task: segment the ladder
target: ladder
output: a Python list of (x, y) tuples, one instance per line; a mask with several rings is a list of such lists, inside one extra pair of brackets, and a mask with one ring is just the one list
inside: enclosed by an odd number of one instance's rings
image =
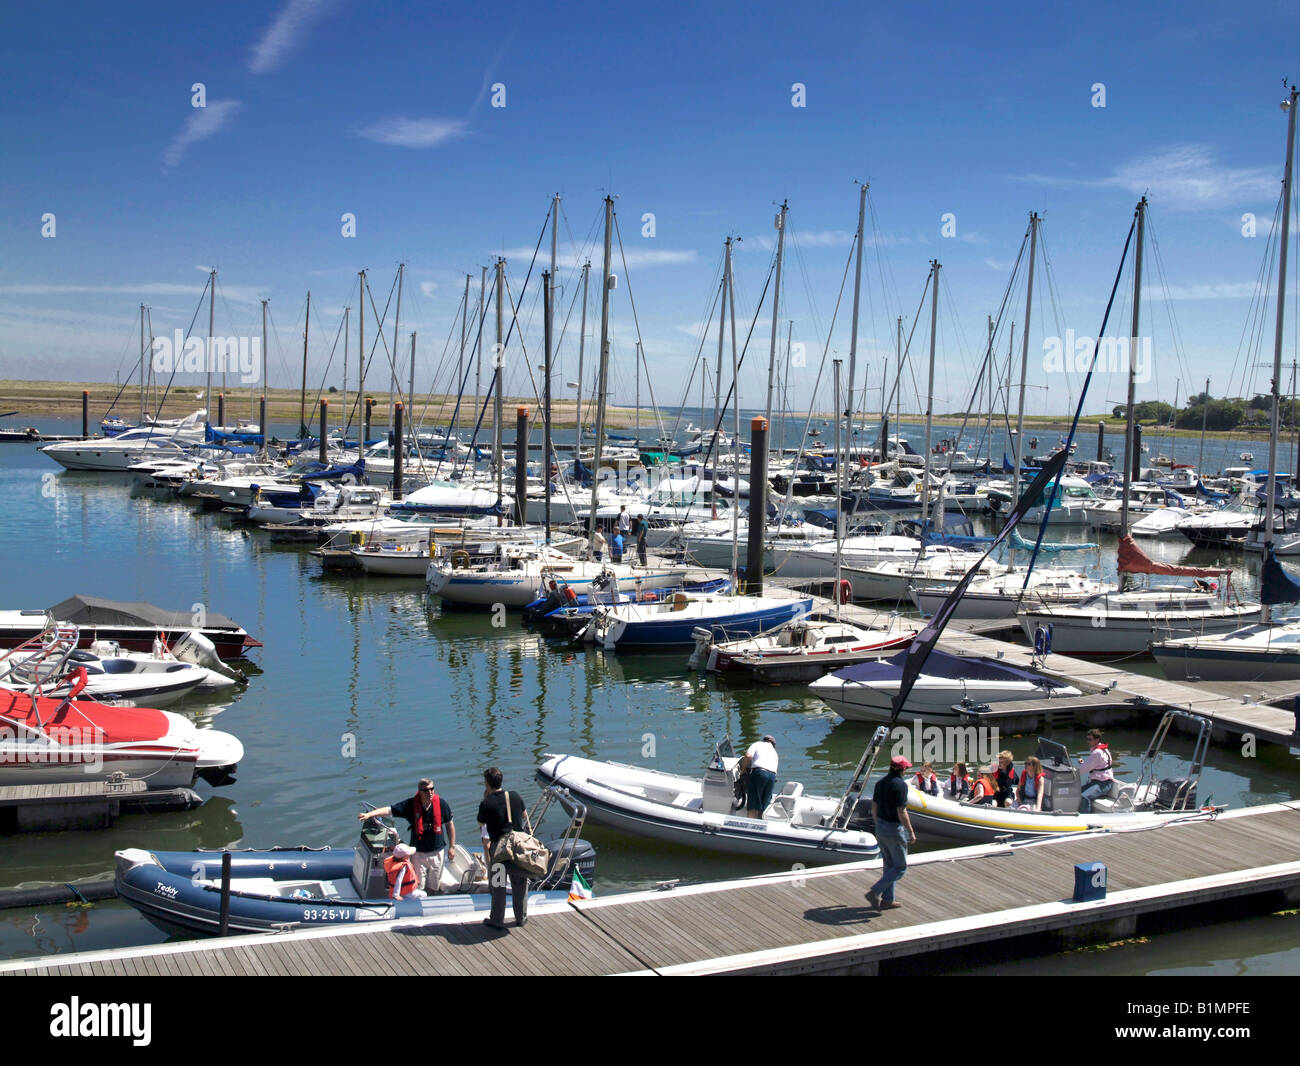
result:
[(871, 774), (879, 751), (889, 733), (888, 727), (882, 725), (877, 727), (861, 758), (846, 790), (833, 816), (828, 820), (827, 827), (834, 829), (845, 829), (849, 821), (861, 798), (862, 790)]

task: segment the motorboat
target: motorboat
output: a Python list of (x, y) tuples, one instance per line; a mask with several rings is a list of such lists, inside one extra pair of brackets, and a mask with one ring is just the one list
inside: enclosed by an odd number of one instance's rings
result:
[[(376, 818), (365, 821), (355, 848), (290, 847), (261, 850), (170, 852), (130, 848), (115, 853), (115, 884), (119, 896), (163, 931), (217, 935), (221, 928), (223, 855), (230, 855), (228, 933), (278, 932), (324, 925), (342, 925), (398, 919), (490, 914), (489, 872), (483, 860), (458, 844), (443, 866), (440, 892), (390, 899), (384, 863), (400, 840), (397, 830)], [(529, 882), (528, 907), (564, 903), (589, 893), (595, 878), (595, 849), (579, 836), (586, 810), (566, 797), (571, 809), (570, 823), (562, 836), (545, 842), (551, 859), (546, 874)]]
[[(1082, 695), (1079, 689), (1045, 675), (984, 658), (959, 656), (935, 650), (931, 651), (902, 708), (912, 718), (929, 723), (952, 724), (960, 722), (965, 712), (959, 705), (975, 706), (1010, 700), (1059, 699)], [(840, 716), (848, 721), (889, 722), (893, 719), (893, 702), (898, 694), (908, 653), (906, 650), (884, 659), (855, 665), (815, 680), (809, 690)]]
[(597, 606), (592, 612), (590, 622), (576, 638), (577, 642), (589, 642), (608, 649), (618, 647), (659, 648), (697, 644), (701, 636), (696, 631), (729, 639), (752, 636), (775, 628), (810, 613), (813, 599), (764, 596), (741, 596), (725, 593), (698, 595), (677, 592), (667, 599), (648, 602), (644, 600)]
[(549, 580), (560, 578), (577, 592), (586, 592), (598, 578), (607, 589), (614, 583), (621, 593), (665, 588), (681, 585), (687, 577), (687, 568), (676, 566), (651, 566), (642, 568), (629, 565), (576, 559), (553, 548), (500, 544), (490, 562), (475, 565), (464, 550), (453, 550), (447, 558), (435, 558), (429, 562), (426, 579), (430, 591), (445, 603), (468, 606), (491, 606), (499, 603), (508, 608), (522, 609), (542, 596)]
[(140, 706), (162, 707), (171, 704), (195, 691), (207, 678), (208, 670), (190, 663), (149, 658), (136, 659), (118, 656), (109, 642), (97, 642), (88, 650), (78, 649), (79, 634), (75, 627), (52, 629), (30, 642), (0, 656), (0, 687), (16, 692), (58, 698), (71, 693), (77, 675), (83, 678), (77, 698), (89, 701), (110, 700)]
[(217, 786), (232, 782), (244, 748), (237, 738), (225, 732), (198, 728), (187, 718), (167, 711), (77, 701), (87, 676), (81, 669), (68, 694), (59, 700), (0, 689), (0, 786), (47, 784), (112, 780), (118, 776), (145, 781), (150, 790), (189, 788), (200, 777)]
[[(1080, 571), (1059, 567), (1037, 567), (1027, 573), (1023, 570), (1011, 570), (1000, 575), (977, 578), (966, 589), (952, 613), (952, 617), (977, 619), (1014, 618), (1018, 610), (1027, 607), (1075, 603), (1105, 591), (1102, 583)], [(944, 602), (952, 590), (953, 584), (931, 585), (917, 582), (910, 591), (911, 600), (924, 615), (932, 615)]]
[(189, 447), (203, 442), (204, 432), (201, 420), (205, 412), (199, 411), (172, 427), (148, 426), (126, 429), (110, 437), (56, 442), (42, 447), (41, 451), (67, 469), (74, 471), (126, 471), (132, 464), (147, 458), (156, 459), (164, 456), (179, 457)]
[(786, 863), (829, 864), (867, 860), (877, 857), (880, 848), (866, 823), (870, 804), (854, 804), (843, 827), (832, 826), (844, 809), (843, 799), (805, 795), (801, 782), (785, 782), (759, 819), (745, 816), (745, 796), (738, 786), (740, 760), (727, 739), (715, 746), (714, 753), (702, 775), (685, 776), (618, 763), (597, 761), (567, 754), (547, 754), (535, 773), (541, 783), (561, 785), (586, 806), (592, 821), (632, 834), (710, 851), (761, 856)]
[[(907, 808), (918, 838), (929, 834), (975, 843), (993, 843), (1008, 837), (1019, 839), (1149, 829), (1164, 824), (1217, 816), (1223, 807), (1198, 807), (1197, 788), (1210, 737), (1210, 724), (1205, 718), (1172, 709), (1164, 714), (1142, 759), (1138, 779), (1126, 782), (1117, 778), (1111, 796), (1093, 800), (1091, 813), (1079, 812), (1081, 785), (1077, 768), (1064, 745), (1039, 737), (1036, 752), (1044, 771), (1043, 811), (960, 802), (947, 793), (933, 797), (909, 785)], [(1190, 765), (1176, 776), (1160, 777), (1163, 749), (1172, 723), (1183, 719), (1199, 726)]]
[(75, 626), (79, 629), (79, 647), (88, 647), (97, 640), (110, 640), (131, 651), (150, 651), (160, 636), (171, 647), (176, 648), (187, 634), (196, 633), (213, 646), (216, 655), (222, 660), (239, 659), (247, 650), (263, 646), (232, 619), (210, 611), (169, 611), (144, 602), (115, 601), (79, 593), (46, 609), (0, 611), (0, 648), (14, 648), (37, 637), (53, 623)]
[(768, 683), (814, 680), (828, 672), (859, 662), (874, 660), (910, 645), (918, 629), (917, 624), (896, 614), (885, 615), (880, 626), (866, 627), (841, 620), (832, 613), (817, 612), (756, 637), (719, 642), (709, 632), (704, 648), (697, 648), (697, 658), (705, 664), (705, 670), (729, 678), (738, 677)]

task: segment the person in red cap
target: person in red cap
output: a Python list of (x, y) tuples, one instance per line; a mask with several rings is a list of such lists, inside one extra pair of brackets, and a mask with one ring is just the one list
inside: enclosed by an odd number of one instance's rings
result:
[(873, 909), (888, 910), (902, 906), (894, 900), (894, 886), (906, 873), (908, 845), (916, 840), (907, 808), (908, 787), (902, 773), (913, 766), (908, 759), (900, 755), (892, 757), (889, 772), (877, 784), (873, 792), (872, 809), (876, 837), (884, 863), (882, 877), (865, 895)]

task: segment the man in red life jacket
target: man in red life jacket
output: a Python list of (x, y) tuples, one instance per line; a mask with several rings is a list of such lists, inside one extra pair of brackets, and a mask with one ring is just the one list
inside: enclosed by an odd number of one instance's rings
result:
[(1108, 749), (1108, 745), (1102, 742), (1100, 730), (1094, 728), (1086, 734), (1091, 752), (1080, 761), (1080, 778), (1083, 786), (1080, 799), (1080, 813), (1091, 813), (1093, 801), (1101, 797), (1111, 795), (1114, 786), (1113, 761)]
[(405, 819), (411, 824), (410, 844), (414, 849), (412, 861), (417, 877), (417, 886), (432, 894), (439, 893), (442, 869), (449, 849), (454, 850), (456, 846), (456, 835), (451, 809), (446, 800), (438, 796), (430, 779), (422, 778), (418, 784), (416, 794), (387, 807), (360, 812), (358, 816), (360, 820), (391, 815)]
[(395, 847), (392, 855), (384, 859), (383, 863), (389, 891), (389, 898), (396, 900), (413, 894), (424, 895), (417, 887), (417, 875), (411, 859), (416, 850), (411, 846), (399, 843)]

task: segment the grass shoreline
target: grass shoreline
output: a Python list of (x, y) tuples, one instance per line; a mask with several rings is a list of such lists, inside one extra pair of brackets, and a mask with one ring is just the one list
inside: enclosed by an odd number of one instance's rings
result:
[[(139, 388), (96, 382), (0, 380), (0, 411), (19, 411), (5, 421), (25, 425), (43, 417), (76, 417), (80, 415), (83, 390), (89, 392), (92, 433), (116, 399), (115, 411), (130, 420), (139, 412)], [(295, 422), (300, 414), (300, 395), (298, 389), (268, 389), (268, 419), (274, 423)], [(447, 425), (455, 409), (455, 398), (443, 396), (417, 400), (414, 414), (425, 424)], [(1111, 415), (1082, 416), (1077, 439), (1081, 449), (1087, 440), (1095, 440), (1098, 423), (1104, 423), (1107, 442), (1122, 441), (1124, 422)], [(204, 405), (197, 397), (200, 388), (185, 386), (169, 391), (161, 417), (181, 418)], [(246, 387), (226, 391), (226, 421), (257, 416), (257, 398), (251, 400)], [(943, 438), (943, 430), (960, 427), (965, 420), (967, 437), (980, 433), (987, 415), (935, 415), (936, 439)], [(1067, 432), (1071, 423), (1068, 416), (1035, 415), (1025, 417), (1026, 435)], [(553, 427), (572, 430), (576, 425), (576, 402), (570, 398), (553, 401)], [(534, 420), (542, 415), (533, 397), (507, 397), (502, 401), (508, 432), (512, 432), (518, 406), (527, 406)], [(609, 429), (634, 428), (637, 416), (635, 407), (610, 405), (606, 416)], [(1205, 438), (1268, 442), (1267, 428), (1208, 432)], [(366, 392), (376, 402), (371, 426), (387, 426), (388, 392)], [(330, 421), (337, 427), (342, 415), (342, 393), (326, 393), (322, 398), (330, 400)], [(642, 434), (655, 432), (655, 411), (641, 408)], [(1142, 426), (1145, 439), (1169, 439), (1167, 427)], [(319, 406), (314, 393), (307, 394), (306, 417), (313, 421)], [(478, 412), (462, 403), (459, 422), (471, 425)], [(1199, 430), (1180, 430), (1178, 440), (1200, 440)], [(676, 412), (660, 410), (660, 417), (669, 428), (677, 420)], [(924, 413), (903, 413), (903, 421), (912, 424), (924, 421)], [(594, 408), (584, 399), (583, 416), (588, 425), (594, 420)], [(814, 412), (813, 420), (830, 421), (831, 412)], [(348, 411), (356, 412), (355, 393), (349, 393)], [(806, 419), (808, 412), (791, 412), (787, 418)], [(1005, 420), (994, 416), (995, 428), (1005, 427)], [(1041, 441), (1041, 448), (1051, 447), (1056, 441)], [(491, 424), (491, 406), (484, 423)], [(210, 410), (215, 420), (215, 395)]]

